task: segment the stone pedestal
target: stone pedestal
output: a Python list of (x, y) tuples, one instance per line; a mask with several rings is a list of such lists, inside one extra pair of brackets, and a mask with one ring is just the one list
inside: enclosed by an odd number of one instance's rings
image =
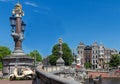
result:
[(33, 62), (34, 64), (34, 58), (33, 60), (30, 56), (22, 55), (11, 55), (13, 56), (8, 56), (4, 58), (3, 59), (3, 71), (2, 69), (3, 75), (4, 77), (8, 77), (11, 73), (12, 74), (15, 67), (16, 66), (20, 68), (29, 68), (33, 69), (34, 68), (33, 64), (34, 66)]
[(64, 60), (63, 60), (61, 56), (57, 61), (56, 64), (58, 66), (64, 66), (65, 64)]

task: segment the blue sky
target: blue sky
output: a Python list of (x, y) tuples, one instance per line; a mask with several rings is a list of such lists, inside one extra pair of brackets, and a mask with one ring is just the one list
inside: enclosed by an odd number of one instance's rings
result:
[[(120, 50), (120, 1), (118, 0), (20, 0), (21, 5), (22, 4), (25, 15), (23, 19), (27, 25), (26, 28), (25, 35), (25, 39), (23, 43), (23, 50), (24, 50), (26, 54), (35, 49), (36, 49), (44, 56), (51, 54), (51, 50), (53, 46), (53, 45), (57, 43), (59, 38), (62, 38), (64, 42), (68, 43), (68, 44), (71, 49), (75, 49), (79, 44), (80, 42), (84, 42), (86, 45), (90, 45), (94, 42), (102, 43), (108, 48), (115, 48), (119, 50)], [(11, 34), (11, 29), (10, 25), (9, 18), (11, 15), (12, 10), (17, 1), (18, 0), (0, 0), (0, 45), (4, 45), (10, 47), (12, 51), (15, 48), (13, 47), (14, 43), (13, 40), (10, 34)]]

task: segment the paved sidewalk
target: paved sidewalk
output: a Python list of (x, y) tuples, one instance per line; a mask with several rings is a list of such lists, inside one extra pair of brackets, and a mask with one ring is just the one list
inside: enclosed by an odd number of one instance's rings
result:
[(4, 80), (0, 80), (0, 84), (32, 84), (32, 80), (26, 80), (18, 81), (14, 81)]

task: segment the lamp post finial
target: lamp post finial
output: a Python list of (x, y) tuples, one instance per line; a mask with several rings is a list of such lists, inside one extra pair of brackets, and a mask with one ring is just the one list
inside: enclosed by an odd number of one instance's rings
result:
[(18, 0), (18, 2), (15, 6), (15, 7), (12, 12), (12, 14), (16, 16), (16, 17), (20, 17), (24, 16), (24, 13), (22, 9), (22, 5), (20, 4), (20, 0)]

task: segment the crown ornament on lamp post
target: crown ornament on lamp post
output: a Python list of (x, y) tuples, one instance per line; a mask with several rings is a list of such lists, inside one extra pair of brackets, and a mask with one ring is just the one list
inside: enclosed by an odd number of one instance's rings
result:
[(22, 5), (18, 3), (15, 5), (15, 7), (12, 12), (12, 14), (16, 16), (16, 17), (20, 17), (24, 16), (24, 13), (22, 9)]

